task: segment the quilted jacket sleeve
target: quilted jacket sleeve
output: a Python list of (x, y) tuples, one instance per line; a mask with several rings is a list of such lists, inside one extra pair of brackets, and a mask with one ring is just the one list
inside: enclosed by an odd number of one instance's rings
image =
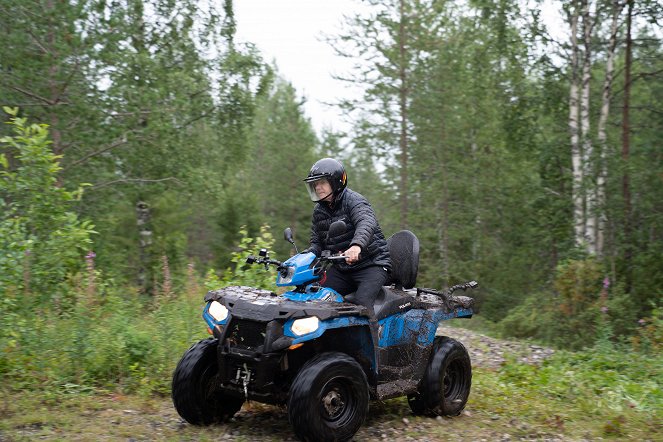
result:
[(355, 232), (350, 245), (357, 245), (361, 247), (362, 251), (366, 250), (373, 240), (373, 236), (378, 226), (378, 223), (374, 212), (367, 200), (362, 197), (356, 196), (349, 201), (349, 215), (352, 222), (355, 227)]

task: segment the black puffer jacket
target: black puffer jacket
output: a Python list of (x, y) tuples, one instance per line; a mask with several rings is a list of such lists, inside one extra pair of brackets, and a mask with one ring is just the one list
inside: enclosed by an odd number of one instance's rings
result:
[[(378, 265), (391, 270), (391, 264), (387, 244), (372, 207), (362, 195), (347, 188), (334, 200), (333, 208), (325, 202), (320, 202), (316, 204), (312, 217), (311, 246), (309, 250), (318, 255), (324, 250), (330, 250), (334, 253), (345, 251), (353, 245), (361, 246), (360, 260), (351, 265), (344, 262), (337, 264), (337, 268), (343, 271), (360, 269), (373, 265)], [(348, 225), (345, 233), (336, 237), (328, 238), (328, 231), (331, 224), (341, 219)]]

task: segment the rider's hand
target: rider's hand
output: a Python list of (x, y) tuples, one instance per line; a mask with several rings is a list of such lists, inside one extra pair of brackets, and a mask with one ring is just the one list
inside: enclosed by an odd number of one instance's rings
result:
[(344, 252), (344, 254), (346, 257), (346, 261), (348, 264), (352, 264), (358, 261), (359, 260), (359, 256), (361, 252), (361, 248), (358, 245), (354, 245)]

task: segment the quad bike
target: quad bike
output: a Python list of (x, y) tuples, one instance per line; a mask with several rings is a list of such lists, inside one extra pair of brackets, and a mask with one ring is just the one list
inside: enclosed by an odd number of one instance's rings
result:
[[(351, 303), (352, 294), (345, 297), (318, 284), (329, 267), (345, 257), (324, 251), (319, 257), (312, 253), (298, 253), (283, 263), (272, 259), (264, 248), (257, 257), (249, 256), (246, 263), (275, 266), (278, 271), (276, 286), (295, 288), (280, 295), (270, 291), (243, 286), (233, 286), (207, 292), (202, 315), (214, 337), (199, 341), (186, 351), (175, 370), (172, 382), (172, 398), (179, 415), (193, 425), (209, 425), (227, 421), (249, 400), (272, 404), (286, 405), (290, 423), (299, 439), (314, 441), (349, 441), (359, 429), (368, 412), (369, 401), (405, 396), (414, 415), (459, 415), (468, 400), (471, 383), (471, 364), (467, 350), (460, 342), (448, 337), (435, 335), (439, 322), (448, 319), (472, 316), (473, 299), (465, 296), (454, 296), (453, 291), (477, 288), (476, 281), (456, 285), (443, 292), (432, 289), (414, 288), (418, 269), (419, 241), (411, 231), (400, 231), (387, 240), (393, 267), (389, 286), (383, 287), (375, 302), (372, 332), (367, 307)], [(337, 235), (345, 231), (346, 225), (341, 221), (332, 224), (329, 235)], [(285, 239), (294, 245), (290, 228), (284, 232)]]

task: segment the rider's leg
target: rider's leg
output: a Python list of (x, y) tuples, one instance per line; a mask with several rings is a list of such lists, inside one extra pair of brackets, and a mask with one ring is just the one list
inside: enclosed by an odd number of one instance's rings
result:
[(366, 268), (352, 272), (353, 279), (357, 285), (357, 288), (355, 296), (356, 303), (367, 307), (372, 318), (374, 318), (374, 306), (377, 296), (383, 285), (387, 282), (388, 274), (386, 270), (380, 266), (371, 266)]
[(379, 332), (379, 325), (374, 313), (374, 306), (377, 296), (383, 285), (387, 282), (388, 276), (388, 272), (382, 266), (371, 266), (354, 272), (353, 273), (354, 279), (358, 284), (355, 300), (356, 304), (364, 305), (369, 311), (369, 327), (375, 350), (376, 368), (379, 364), (378, 360)]
[(357, 289), (357, 285), (347, 273), (340, 271), (333, 266), (326, 271), (326, 277), (322, 283), (321, 281), (321, 286), (330, 288), (334, 290), (338, 293), (344, 296), (353, 292)]

